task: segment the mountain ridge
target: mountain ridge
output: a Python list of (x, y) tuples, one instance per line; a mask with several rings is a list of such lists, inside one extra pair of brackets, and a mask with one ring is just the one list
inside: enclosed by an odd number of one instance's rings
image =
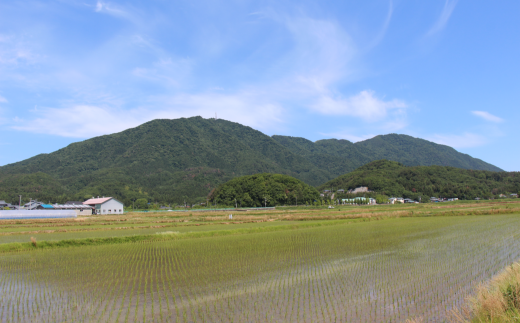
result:
[[(344, 174), (372, 161), (384, 159), (398, 161), (408, 166), (428, 166), (432, 165), (449, 166), (466, 169), (498, 171), (504, 170), (481, 160), (459, 152), (451, 147), (434, 143), (423, 139), (406, 135), (392, 134), (386, 135), (379, 135), (366, 140), (354, 143), (344, 139), (323, 139), (315, 142), (309, 141), (305, 143), (305, 149), (301, 144), (304, 138), (284, 136), (273, 136), (273, 138), (289, 149), (296, 153), (306, 156), (322, 167), (326, 167), (319, 159), (326, 157), (335, 157), (348, 158), (351, 162), (353, 168), (343, 170)], [(331, 147), (336, 151), (332, 154), (327, 152)], [(439, 152), (443, 153), (440, 157)]]
[(291, 176), (315, 186), (351, 171), (382, 156), (405, 163), (424, 163), (455, 164), (461, 167), (501, 171), (496, 167), (458, 152), (451, 147), (444, 148), (439, 145), (408, 136), (400, 135), (355, 143), (346, 140), (328, 139), (313, 142), (304, 138), (283, 136), (269, 136), (250, 127), (220, 119), (205, 119), (201, 117), (174, 119), (157, 119), (118, 133), (96, 137), (71, 144), (50, 154), (40, 154), (25, 160), (0, 167), (0, 199), (14, 202), (20, 194), (34, 198), (56, 201), (81, 199), (99, 195), (115, 196), (129, 204), (132, 199), (141, 198), (169, 203), (177, 203), (184, 200), (201, 201), (217, 186), (235, 177), (260, 173), (277, 173)]

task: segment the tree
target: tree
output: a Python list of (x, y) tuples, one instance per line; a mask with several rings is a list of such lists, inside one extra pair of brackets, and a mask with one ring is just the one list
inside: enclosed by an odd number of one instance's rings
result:
[(138, 199), (135, 201), (135, 205), (136, 209), (147, 209), (148, 207), (148, 203), (147, 199), (141, 198), (142, 199)]
[(246, 192), (243, 196), (241, 200), (244, 206), (249, 207), (255, 206), (253, 201), (248, 193)]

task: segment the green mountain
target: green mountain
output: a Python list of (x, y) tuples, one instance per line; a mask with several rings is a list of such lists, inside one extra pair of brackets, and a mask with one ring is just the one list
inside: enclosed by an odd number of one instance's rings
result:
[(366, 185), (370, 190), (381, 194), (415, 199), (419, 197), (428, 198), (432, 196), (463, 199), (486, 198), (498, 198), (500, 194), (518, 193), (520, 189), (520, 172), (496, 172), (480, 170), (470, 170), (446, 166), (406, 166), (395, 161), (379, 160), (368, 164), (319, 186), (318, 190), (337, 190), (342, 189), (347, 190)]
[(380, 136), (354, 144), (345, 140), (321, 140), (314, 143), (302, 138), (279, 136), (270, 137), (252, 128), (224, 120), (206, 119), (194, 117), (171, 120), (154, 120), (119, 133), (97, 137), (70, 145), (51, 154), (41, 154), (20, 162), (0, 167), (0, 199), (15, 203), (19, 194), (44, 201), (61, 202), (68, 200), (80, 200), (94, 196), (113, 196), (123, 200), (127, 206), (134, 199), (143, 198), (164, 203), (171, 203), (203, 201), (213, 188), (235, 177), (260, 173), (275, 173), (288, 175), (315, 186), (355, 169), (371, 161), (383, 158), (399, 161), (407, 165), (445, 165), (472, 169), (501, 170), (494, 166), (460, 153), (449, 147), (402, 135)]
[(204, 200), (210, 191), (218, 185), (237, 176), (259, 173), (279, 173), (296, 177), (312, 185), (317, 185), (331, 178), (328, 172), (321, 170), (306, 159), (291, 152), (266, 135), (249, 127), (227, 121), (194, 117), (189, 119), (155, 120), (132, 129), (75, 143), (50, 154), (42, 154), (20, 162), (0, 167), (0, 198), (15, 202), (18, 198), (18, 194), (42, 200), (61, 201), (71, 199), (82, 199), (94, 196), (116, 196), (129, 204), (131, 200), (145, 197), (152, 201), (173, 203), (187, 199), (192, 202), (197, 198)]
[(353, 143), (347, 140), (330, 139), (313, 142), (303, 138), (283, 136), (272, 136), (276, 141), (296, 154), (304, 157), (320, 168), (328, 171), (332, 174), (338, 176), (354, 170), (372, 161), (386, 159), (400, 162), (408, 166), (429, 165), (449, 166), (466, 169), (497, 171), (504, 171), (495, 166), (457, 151), (453, 148), (406, 135), (389, 134), (387, 135), (380, 135), (364, 141)]
[(319, 198), (319, 193), (315, 188), (293, 177), (286, 175), (263, 173), (235, 178), (221, 185), (209, 195), (209, 200), (220, 205), (251, 207), (272, 206), (288, 204), (296, 204), (299, 200), (301, 204), (305, 203), (309, 204), (313, 201)]

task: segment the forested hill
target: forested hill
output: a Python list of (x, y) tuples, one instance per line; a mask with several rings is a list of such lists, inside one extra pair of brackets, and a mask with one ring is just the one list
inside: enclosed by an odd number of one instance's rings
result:
[(482, 198), (498, 198), (500, 194), (518, 193), (520, 189), (520, 172), (498, 172), (471, 170), (442, 166), (406, 166), (397, 162), (385, 160), (380, 160), (372, 162), (353, 171), (319, 186), (319, 191), (333, 188), (334, 192), (340, 189), (347, 190), (362, 186), (368, 186), (369, 190), (388, 195), (416, 199), (421, 196), (428, 199), (433, 196), (440, 197), (467, 199)]
[(239, 205), (242, 207), (250, 207), (273, 206), (298, 203), (303, 204), (309, 204), (318, 199), (320, 196), (317, 189), (301, 181), (286, 175), (263, 173), (235, 178), (221, 185), (212, 192), (208, 198), (212, 202), (222, 205), (232, 206)]
[(190, 202), (197, 198), (204, 200), (210, 191), (218, 185), (237, 176), (261, 173), (277, 173), (290, 175), (315, 186), (333, 177), (328, 172), (321, 170), (306, 159), (291, 152), (266, 135), (249, 127), (228, 121), (194, 117), (171, 120), (154, 120), (137, 127), (118, 133), (94, 138), (81, 142), (74, 143), (53, 153), (39, 155), (21, 162), (0, 167), (0, 200), (15, 201), (20, 194), (45, 201), (52, 200), (82, 199), (94, 196), (114, 196), (124, 200), (126, 205), (132, 199), (145, 197), (160, 202), (179, 202), (186, 199)]
[(448, 166), (466, 169), (496, 171), (503, 171), (502, 169), (481, 160), (459, 152), (451, 147), (434, 143), (426, 140), (405, 135), (389, 134), (387, 135), (380, 135), (364, 141), (353, 143), (347, 140), (329, 139), (313, 142), (303, 138), (283, 136), (272, 136), (275, 140), (296, 154), (305, 157), (321, 169), (328, 170), (331, 174), (338, 175), (347, 173), (372, 161), (384, 159), (396, 161), (408, 166), (428, 166), (433, 165)]
[(122, 200), (128, 205), (132, 199), (143, 198), (164, 203), (204, 200), (212, 189), (234, 177), (259, 173), (278, 173), (292, 176), (310, 185), (316, 186), (374, 160), (384, 158), (395, 160), (410, 165), (426, 165), (435, 164), (477, 169), (500, 170), (491, 165), (457, 152), (454, 149), (407, 136), (397, 135), (381, 136), (355, 144), (345, 140), (322, 140), (315, 143), (302, 138), (276, 136), (270, 137), (252, 128), (224, 120), (206, 119), (194, 117), (171, 120), (154, 120), (132, 129), (75, 143), (50, 154), (42, 154), (20, 162), (0, 167), (0, 200), (16, 202), (19, 194), (44, 201), (59, 202), (70, 200), (80, 200), (95, 196), (113, 196)]

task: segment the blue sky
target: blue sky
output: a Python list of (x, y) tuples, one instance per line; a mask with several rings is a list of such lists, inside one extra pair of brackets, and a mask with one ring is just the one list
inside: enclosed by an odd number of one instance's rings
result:
[(381, 134), (402, 133), (448, 145), (510, 171), (520, 171), (517, 124), (520, 119), (520, 34), (520, 1), (443, 0), (291, 1), (117, 1), (65, 0), (57, 1), (0, 1), (0, 165), (16, 162), (38, 154), (52, 152), (73, 142), (134, 127), (151, 119), (199, 116), (207, 118), (215, 116), (248, 125), (269, 135), (278, 134), (303, 137), (313, 140), (338, 137), (357, 142)]

